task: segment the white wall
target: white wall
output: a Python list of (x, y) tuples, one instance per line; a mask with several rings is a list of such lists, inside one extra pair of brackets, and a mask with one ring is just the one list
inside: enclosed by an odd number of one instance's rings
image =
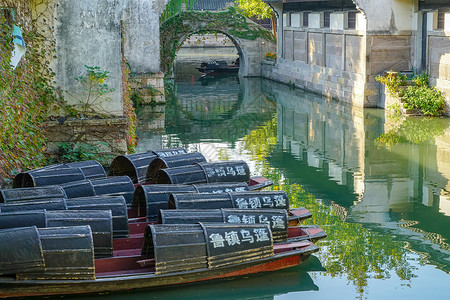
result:
[(415, 0), (353, 0), (357, 7), (363, 11), (367, 18), (367, 31), (384, 31), (388, 30), (394, 32), (404, 30), (411, 30), (412, 18)]

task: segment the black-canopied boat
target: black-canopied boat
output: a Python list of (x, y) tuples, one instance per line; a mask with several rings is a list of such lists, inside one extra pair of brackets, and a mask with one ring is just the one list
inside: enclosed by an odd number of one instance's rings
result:
[[(271, 230), (267, 224), (247, 224), (201, 223), (192, 225), (149, 225), (146, 229), (142, 246), (136, 249), (137, 254), (120, 256), (116, 255), (111, 258), (93, 259), (93, 242), (89, 232), (69, 235), (54, 228), (38, 229), (34, 227), (0, 230), (0, 240), (7, 238), (8, 242), (3, 244), (13, 245), (19, 249), (33, 249), (25, 252), (15, 253), (1, 246), (2, 253), (0, 263), (0, 297), (42, 296), (87, 293), (98, 293), (157, 287), (245, 275), (282, 269), (299, 264), (319, 249), (310, 240), (273, 244)], [(53, 240), (63, 237), (69, 239), (61, 257), (55, 255), (55, 243), (46, 243), (41, 237), (44, 230), (51, 231), (54, 235)], [(83, 257), (83, 265), (73, 265), (73, 260), (68, 253)], [(87, 238), (87, 242), (79, 249), (79, 243), (73, 239)], [(86, 271), (82, 273), (76, 273), (76, 267)], [(46, 248), (53, 256), (45, 255)], [(10, 268), (13, 261), (15, 268)]]
[(201, 67), (196, 67), (197, 70), (202, 73), (206, 75), (218, 75), (233, 74), (237, 74), (239, 71), (239, 60), (236, 60), (233, 64), (229, 65), (226, 61), (222, 60), (213, 60), (215, 61), (207, 62), (202, 62), (200, 66)]
[[(250, 177), (249, 166), (243, 161), (206, 163), (200, 154), (186, 154), (184, 149), (169, 149), (122, 157), (114, 159), (111, 175), (121, 175), (107, 177), (95, 163), (51, 166), (21, 174), (23, 186), (35, 187), (0, 191), (0, 298), (115, 292), (127, 290), (158, 287), (279, 270), (300, 264), (319, 248), (313, 243), (327, 235), (317, 226), (298, 226), (302, 220), (311, 217), (311, 213), (303, 208), (290, 209), (287, 194), (281, 191), (254, 192), (272, 183), (261, 177)], [(60, 173), (65, 180), (51, 180)], [(57, 186), (47, 186), (51, 181)]]

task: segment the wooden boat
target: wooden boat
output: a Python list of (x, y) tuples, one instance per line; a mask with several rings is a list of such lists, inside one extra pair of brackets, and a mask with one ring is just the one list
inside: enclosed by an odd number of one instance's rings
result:
[(239, 71), (239, 63), (233, 63), (232, 65), (228, 65), (226, 61), (222, 60), (213, 60), (215, 61), (207, 62), (202, 62), (200, 66), (201, 67), (196, 67), (197, 70), (202, 73), (206, 75), (212, 75), (233, 74), (237, 74)]
[[(31, 249), (27, 256), (31, 260), (23, 266), (17, 263), (17, 256), (8, 262), (0, 261), (0, 298), (13, 297), (60, 295), (122, 291), (134, 289), (151, 288), (259, 273), (278, 270), (297, 265), (307, 259), (311, 253), (318, 251), (318, 247), (308, 240), (273, 244), (270, 229), (267, 224), (242, 224), (202, 223), (193, 225), (148, 225), (145, 230), (145, 235), (142, 245), (135, 249), (130, 249), (126, 252), (116, 252), (112, 258), (93, 259), (93, 246), (86, 233), (88, 226), (81, 227), (82, 234), (75, 234), (78, 239), (83, 235), (84, 241), (82, 249), (67, 249), (61, 252), (67, 256), (68, 266), (64, 265), (60, 256), (55, 264), (56, 258), (48, 255), (48, 253), (55, 255), (55, 248), (46, 249), (48, 242), (43, 241), (39, 230), (34, 227), (0, 231), (0, 238), (8, 239), (10, 245), (22, 246), (22, 249)], [(77, 268), (70, 264), (70, 254), (79, 253), (84, 255), (84, 265)], [(1, 257), (7, 259), (11, 257), (10, 247), (3, 246)], [(16, 261), (14, 270), (4, 273), (11, 261)], [(130, 256), (132, 250), (141, 252)], [(58, 229), (46, 228), (54, 233)], [(68, 234), (64, 233), (60, 235), (67, 238)], [(84, 270), (81, 274), (79, 269)]]
[[(170, 149), (122, 157), (114, 162), (113, 174), (120, 177), (97, 177), (90, 179), (86, 175), (95, 163), (89, 163), (82, 169), (79, 165), (50, 167), (24, 174), (35, 187), (0, 191), (0, 226), (0, 273), (0, 298), (98, 293), (154, 288), (279, 270), (298, 265), (319, 249), (314, 242), (327, 236), (319, 226), (298, 226), (303, 220), (312, 216), (305, 208), (289, 209), (287, 196), (279, 192), (269, 192), (264, 195), (255, 191), (273, 183), (263, 177), (251, 177), (248, 167), (244, 161), (210, 163), (194, 162), (186, 167), (177, 165), (187, 157), (182, 149)], [(195, 210), (158, 211), (169, 208), (173, 193), (214, 193), (227, 203), (228, 207), (207, 207), (196, 214)], [(245, 200), (250, 195), (267, 198), (260, 210), (239, 206), (236, 195)], [(47, 175), (64, 173), (64, 180), (59, 186), (38, 187), (38, 181), (52, 181)], [(165, 184), (147, 185), (145, 164), (149, 164), (156, 159), (150, 178)], [(173, 200), (174, 208), (182, 203), (182, 195)], [(76, 181), (65, 180), (70, 176), (77, 178), (80, 170), (83, 178)], [(11, 228), (14, 222), (21, 222), (20, 228)], [(173, 156), (179, 157), (156, 160), (159, 157)], [(256, 222), (240, 222), (245, 217)], [(76, 169), (76, 177), (69, 173)], [(220, 196), (224, 191), (229, 196)]]

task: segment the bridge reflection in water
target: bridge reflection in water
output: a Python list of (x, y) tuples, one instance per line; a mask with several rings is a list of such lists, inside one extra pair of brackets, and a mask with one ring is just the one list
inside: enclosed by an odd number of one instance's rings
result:
[[(427, 285), (437, 296), (450, 295), (447, 284), (450, 274), (450, 193), (450, 119), (412, 119), (393, 121), (384, 117), (384, 111), (371, 109), (360, 110), (331, 101), (321, 96), (265, 80), (235, 77), (218, 79), (206, 82), (187, 80), (176, 82), (175, 95), (169, 99), (164, 112), (157, 115), (164, 125), (157, 131), (144, 130), (139, 133), (141, 150), (179, 146), (201, 151), (211, 160), (222, 159), (244, 159), (249, 161), (253, 174), (266, 176), (276, 182), (275, 188), (287, 189), (293, 205), (305, 206), (313, 212), (313, 222), (323, 227), (330, 237), (320, 243), (321, 251), (318, 255), (325, 269), (311, 276), (319, 290), (311, 289), (325, 298), (346, 294), (340, 299), (363, 298), (368, 295), (386, 295), (408, 297), (412, 299), (420, 298), (421, 285)], [(241, 299), (255, 299), (241, 286)], [(285, 292), (292, 296), (304, 288), (292, 289), (286, 287)], [(262, 281), (260, 287), (250, 289), (255, 296), (267, 284)], [(208, 287), (198, 286), (207, 299)], [(430, 270), (429, 265), (435, 266), (441, 270)], [(191, 295), (190, 288), (185, 288), (187, 295)], [(269, 293), (268, 299), (277, 298)], [(222, 285), (218, 283), (214, 287), (218, 289)], [(148, 118), (140, 123), (147, 124)]]
[[(236, 143), (249, 133), (271, 119), (276, 111), (276, 103), (270, 101), (262, 92), (261, 81), (257, 79), (244, 78), (236, 76), (220, 76), (222, 77), (181, 81), (176, 84), (176, 92), (166, 99), (167, 103), (164, 114), (160, 113), (155, 124), (163, 124), (158, 128), (159, 132), (144, 130), (140, 133), (140, 142), (138, 146), (141, 150), (164, 146), (169, 143), (174, 146), (183, 146), (193, 150), (201, 151), (210, 159), (217, 159), (217, 150), (222, 149), (226, 151), (229, 143), (232, 148), (236, 148)], [(149, 118), (155, 120), (156, 113), (151, 117), (147, 116), (142, 123), (147, 125)], [(145, 129), (154, 127), (154, 123)]]

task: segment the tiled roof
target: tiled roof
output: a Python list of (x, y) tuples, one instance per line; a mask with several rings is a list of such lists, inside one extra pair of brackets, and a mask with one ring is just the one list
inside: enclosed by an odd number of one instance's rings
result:
[(234, 5), (234, 0), (199, 0), (197, 1), (191, 1), (195, 3), (194, 4), (189, 6), (190, 9), (197, 10), (221, 10), (225, 9), (227, 3), (233, 3)]

